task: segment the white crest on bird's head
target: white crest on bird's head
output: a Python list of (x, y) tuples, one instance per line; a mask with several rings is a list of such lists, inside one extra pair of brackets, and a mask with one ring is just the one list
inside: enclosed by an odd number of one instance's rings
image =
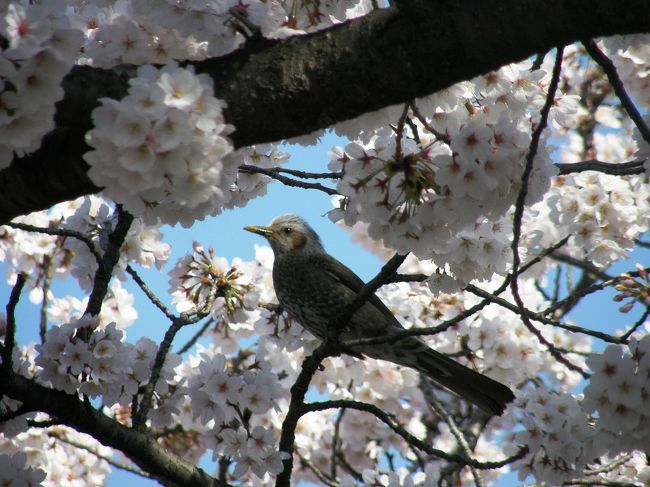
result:
[(292, 214), (288, 214), (275, 217), (267, 227), (246, 227), (246, 230), (262, 235), (268, 240), (275, 254), (281, 254), (293, 251), (309, 252), (313, 251), (318, 252), (323, 252), (322, 244), (318, 235), (303, 218)]

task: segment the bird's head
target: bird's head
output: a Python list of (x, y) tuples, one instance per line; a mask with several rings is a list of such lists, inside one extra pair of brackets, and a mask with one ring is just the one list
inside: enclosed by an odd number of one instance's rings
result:
[(275, 217), (268, 226), (248, 226), (243, 229), (261, 235), (268, 240), (273, 250), (275, 255), (296, 251), (308, 252), (313, 251), (321, 252), (323, 248), (319, 237), (316, 233), (301, 217), (290, 214)]

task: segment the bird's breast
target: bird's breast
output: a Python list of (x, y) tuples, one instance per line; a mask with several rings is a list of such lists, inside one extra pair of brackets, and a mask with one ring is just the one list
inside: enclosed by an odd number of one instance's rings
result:
[(308, 261), (292, 258), (277, 259), (274, 265), (273, 276), (275, 291), (279, 301), (293, 319), (297, 320), (300, 324), (316, 336), (323, 339), (327, 337), (327, 331), (328, 327), (345, 304), (345, 297), (326, 274)]

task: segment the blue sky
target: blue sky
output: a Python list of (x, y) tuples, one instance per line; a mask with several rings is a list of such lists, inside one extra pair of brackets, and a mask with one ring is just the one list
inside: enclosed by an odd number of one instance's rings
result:
[[(164, 272), (143, 269), (140, 274), (163, 301), (169, 304), (167, 271), (173, 266), (177, 259), (190, 251), (194, 239), (205, 246), (213, 246), (216, 253), (230, 259), (236, 256), (249, 260), (254, 258), (254, 244), (264, 245), (264, 240), (243, 230), (242, 226), (266, 224), (275, 216), (285, 213), (295, 213), (304, 217), (321, 236), (328, 251), (342, 261), (366, 280), (372, 277), (379, 269), (382, 263), (374, 256), (366, 252), (350, 240), (349, 234), (331, 223), (325, 213), (332, 208), (329, 196), (321, 192), (285, 187), (278, 182), (268, 185), (268, 195), (252, 201), (246, 208), (226, 212), (218, 216), (196, 224), (190, 229), (164, 227), (165, 240), (172, 245), (172, 255)], [(622, 316), (611, 302), (613, 292), (608, 291), (589, 298), (571, 317), (583, 326), (609, 331), (634, 321), (639, 314), (637, 309), (627, 316)], [(155, 307), (148, 302), (143, 293), (129, 280), (124, 286), (135, 295), (139, 318), (127, 331), (128, 340), (133, 342), (143, 335), (159, 342), (169, 324)], [(344, 140), (328, 134), (319, 145), (311, 147), (292, 146), (285, 149), (291, 153), (291, 158), (288, 166), (311, 171), (326, 171), (328, 162), (327, 151), (332, 145), (344, 145)], [(25, 294), (18, 307), (18, 329), (17, 338), (20, 343), (38, 340), (38, 309), (30, 304)], [(114, 471), (109, 480), (108, 486), (146, 486), (159, 484), (119, 471)], [(636, 252), (631, 260), (619, 264), (610, 272), (614, 273), (633, 268), (634, 262), (648, 262), (649, 251)], [(59, 296), (70, 294), (82, 296), (73, 281), (54, 282), (54, 291)], [(195, 328), (190, 327), (181, 332), (175, 342), (175, 349), (194, 333)], [(11, 288), (0, 278), (0, 297), (5, 304)], [(518, 484), (515, 475), (509, 475), (496, 485), (504, 487)], [(0, 270), (4, 271), (7, 265), (0, 263)]]

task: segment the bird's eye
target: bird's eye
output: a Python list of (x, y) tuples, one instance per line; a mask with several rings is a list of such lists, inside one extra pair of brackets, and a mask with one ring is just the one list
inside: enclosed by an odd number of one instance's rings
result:
[(284, 234), (288, 235), (292, 233), (292, 229), (289, 227), (284, 227), (282, 231), (283, 231)]

